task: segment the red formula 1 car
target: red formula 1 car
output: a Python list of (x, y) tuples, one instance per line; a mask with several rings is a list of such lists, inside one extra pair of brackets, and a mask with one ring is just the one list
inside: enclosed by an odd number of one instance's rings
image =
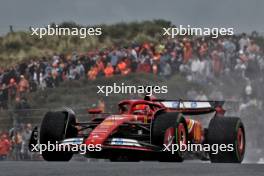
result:
[[(100, 158), (109, 159), (112, 161), (130, 161), (151, 160), (175, 162), (180, 162), (187, 158), (193, 158), (206, 159), (212, 162), (222, 162), (241, 163), (243, 159), (245, 151), (245, 129), (239, 117), (224, 117), (225, 110), (222, 108), (224, 102), (219, 101), (160, 100), (153, 98), (145, 97), (145, 99), (121, 101), (118, 105), (119, 114), (101, 113), (100, 109), (90, 109), (88, 111), (92, 117), (91, 120), (84, 122), (78, 122), (74, 112), (69, 109), (62, 111), (52, 112), (48, 112), (43, 119), (39, 131), (36, 127), (31, 135), (30, 148), (36, 143), (40, 144), (57, 143), (61, 144), (95, 146), (100, 147), (100, 150), (87, 150), (85, 156), (93, 158)], [(48, 161), (67, 161), (71, 159), (74, 153), (73, 151), (42, 151), (43, 158)], [(196, 117), (207, 119), (211, 117), (209, 124), (204, 128), (202, 124)], [(181, 150), (175, 147), (183, 145), (189, 146), (197, 144), (196, 148), (191, 150), (186, 148)], [(205, 143), (208, 150), (204, 150)]]

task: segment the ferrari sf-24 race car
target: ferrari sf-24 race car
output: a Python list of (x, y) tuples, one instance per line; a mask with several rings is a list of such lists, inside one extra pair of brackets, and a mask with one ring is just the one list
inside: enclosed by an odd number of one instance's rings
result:
[[(237, 163), (241, 163), (243, 159), (245, 151), (245, 129), (239, 117), (226, 117), (223, 107), (224, 101), (207, 101), (185, 100), (164, 100), (148, 97), (143, 98), (145, 99), (127, 100), (121, 101), (118, 105), (118, 109), (119, 113), (104, 113), (99, 109), (89, 109), (90, 120), (83, 122), (78, 121), (75, 114), (70, 108), (60, 111), (46, 113), (42, 121), (41, 125), (33, 130), (30, 142), (30, 149), (33, 144), (63, 143), (79, 145), (100, 145), (101, 151), (86, 151), (85, 156), (90, 158), (107, 159), (111, 161), (130, 161), (153, 160), (169, 162), (181, 162), (185, 159), (196, 158), (213, 162)], [(175, 144), (179, 145), (184, 144), (207, 144), (212, 145), (219, 144), (232, 145), (234, 150), (226, 150), (215, 153), (212, 151), (187, 151), (179, 150), (171, 152)], [(76, 152), (68, 151), (42, 151), (42, 157), (47, 161), (69, 161)], [(197, 116), (201, 118), (211, 118), (209, 124), (204, 128), (200, 120), (193, 118)]]

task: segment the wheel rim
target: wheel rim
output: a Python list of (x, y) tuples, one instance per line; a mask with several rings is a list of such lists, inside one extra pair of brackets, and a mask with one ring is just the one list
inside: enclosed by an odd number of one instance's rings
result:
[(176, 141), (178, 145), (183, 144), (187, 144), (186, 135), (186, 131), (183, 123), (179, 123), (177, 130), (177, 138), (175, 141), (175, 135), (176, 137), (175, 131), (176, 133), (175, 128), (171, 127), (169, 128), (165, 131), (164, 140), (164, 144), (171, 147), (175, 142)]
[(183, 123), (180, 123), (178, 126), (178, 143), (181, 144), (186, 144), (187, 143), (186, 138), (186, 131)]
[(171, 146), (173, 143), (175, 133), (175, 129), (172, 127), (171, 127), (167, 129), (165, 133), (164, 140), (164, 144), (165, 144), (171, 147)]
[(244, 133), (241, 127), (238, 129), (237, 136), (237, 148), (239, 152), (240, 156), (242, 156), (244, 151), (244, 142), (245, 144), (244, 137)]

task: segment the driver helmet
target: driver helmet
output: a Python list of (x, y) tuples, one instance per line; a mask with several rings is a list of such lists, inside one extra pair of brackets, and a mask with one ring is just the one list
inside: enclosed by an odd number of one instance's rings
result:
[(139, 104), (135, 106), (134, 106), (132, 110), (134, 112), (132, 113), (142, 114), (146, 114), (148, 111), (148, 106), (144, 104)]

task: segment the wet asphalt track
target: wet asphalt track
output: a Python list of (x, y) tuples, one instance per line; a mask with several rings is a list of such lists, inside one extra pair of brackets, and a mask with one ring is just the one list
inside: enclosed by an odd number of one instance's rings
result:
[(51, 163), (38, 161), (34, 162), (13, 162), (5, 161), (0, 163), (0, 176), (41, 176), (45, 175), (52, 176), (52, 175), (59, 176), (110, 176), (176, 176), (193, 176), (191, 175), (200, 176), (226, 176), (224, 175), (233, 176), (264, 176), (264, 164), (221, 164), (199, 163), (171, 163), (149, 162), (127, 163), (94, 162), (79, 162), (73, 161), (64, 163), (54, 162)]

